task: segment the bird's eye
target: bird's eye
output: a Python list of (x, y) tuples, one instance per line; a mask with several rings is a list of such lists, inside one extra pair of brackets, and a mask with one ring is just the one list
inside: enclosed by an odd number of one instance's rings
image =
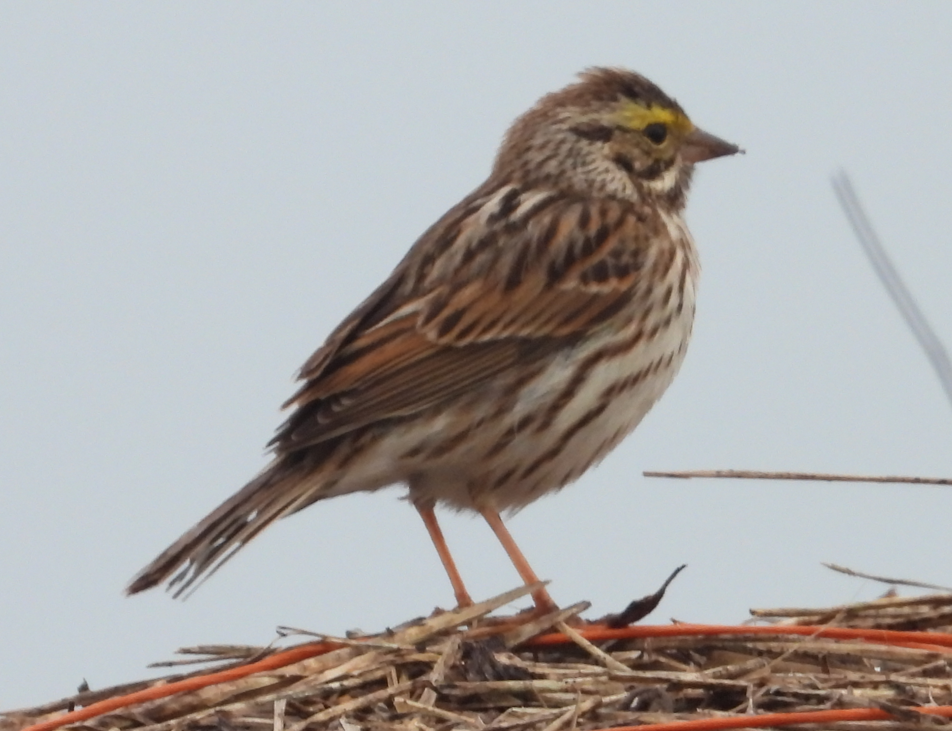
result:
[(663, 144), (667, 137), (668, 129), (664, 123), (657, 122), (649, 124), (643, 129), (643, 133), (653, 144), (658, 145)]

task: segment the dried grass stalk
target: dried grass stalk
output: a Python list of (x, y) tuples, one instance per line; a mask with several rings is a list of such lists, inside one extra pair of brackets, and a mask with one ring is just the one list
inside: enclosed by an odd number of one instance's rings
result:
[[(885, 708), (893, 717), (887, 721), (825, 724), (822, 728), (854, 731), (920, 729), (941, 723), (910, 710), (917, 706), (952, 705), (952, 651), (935, 646), (905, 646), (782, 634), (784, 626), (829, 623), (844, 627), (928, 630), (931, 634), (952, 632), (952, 594), (898, 598), (828, 608), (755, 610), (758, 622), (772, 621), (779, 634), (662, 637), (600, 641), (586, 639), (584, 625), (563, 624), (588, 606), (585, 602), (545, 617), (489, 618), (490, 613), (526, 592), (519, 589), (470, 608), (438, 614), (364, 640), (341, 640), (333, 651), (282, 667), (119, 709), (66, 727), (79, 731), (310, 731), (405, 730), (560, 731), (752, 714), (852, 708)], [(51, 704), (0, 715), (0, 731), (15, 731), (109, 696), (170, 682), (164, 679), (81, 693)], [(184, 651), (191, 661), (200, 656), (225, 668), (252, 661), (276, 650), (242, 646), (208, 646)], [(564, 644), (532, 646), (531, 637), (560, 629), (566, 636)]]

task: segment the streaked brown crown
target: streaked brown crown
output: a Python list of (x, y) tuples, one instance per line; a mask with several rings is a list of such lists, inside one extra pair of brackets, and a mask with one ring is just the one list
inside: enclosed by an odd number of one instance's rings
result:
[(596, 67), (585, 70), (578, 75), (580, 80), (557, 91), (545, 95), (538, 103), (536, 109), (546, 106), (588, 108), (602, 108), (624, 98), (646, 107), (654, 106), (674, 110), (684, 115), (683, 110), (674, 99), (665, 94), (657, 85), (638, 73), (624, 69)]

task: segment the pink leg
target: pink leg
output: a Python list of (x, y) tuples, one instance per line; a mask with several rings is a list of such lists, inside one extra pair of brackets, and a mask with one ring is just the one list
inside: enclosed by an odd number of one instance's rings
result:
[[(481, 508), (480, 512), (492, 529), (506, 551), (510, 559), (523, 580), (527, 585), (539, 582), (539, 580), (504, 524), (498, 512), (487, 508)], [(538, 610), (548, 612), (559, 609), (543, 586), (532, 593), (533, 599)]]
[(463, 607), (472, 605), (473, 601), (467, 591), (446, 543), (442, 532), (435, 515), (433, 505), (414, 504), (424, 523), (451, 582), (458, 606)]

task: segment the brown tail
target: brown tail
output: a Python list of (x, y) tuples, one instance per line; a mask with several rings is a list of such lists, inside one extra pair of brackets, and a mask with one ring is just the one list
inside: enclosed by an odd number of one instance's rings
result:
[(183, 535), (147, 566), (134, 578), (126, 590), (129, 595), (154, 587), (172, 577), (167, 588), (177, 597), (184, 593), (198, 580), (208, 578), (240, 549), (262, 530), (276, 520), (317, 499), (314, 479), (308, 480), (300, 470), (291, 468), (279, 457), (260, 474)]

